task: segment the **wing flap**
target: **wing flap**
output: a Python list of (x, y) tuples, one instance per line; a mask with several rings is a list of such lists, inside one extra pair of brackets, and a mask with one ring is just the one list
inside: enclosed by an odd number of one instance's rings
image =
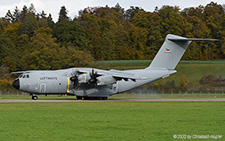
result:
[(137, 76), (133, 74), (125, 72), (118, 70), (111, 70), (108, 72), (112, 72), (112, 76), (116, 78), (128, 79), (137, 80), (143, 80), (147, 79), (147, 77)]

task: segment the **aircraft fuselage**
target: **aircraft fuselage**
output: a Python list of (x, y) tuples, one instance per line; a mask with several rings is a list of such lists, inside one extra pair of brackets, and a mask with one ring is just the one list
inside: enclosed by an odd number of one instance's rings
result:
[[(44, 94), (44, 95), (49, 94), (66, 94), (78, 96), (83, 97), (108, 97), (114, 94), (127, 91), (129, 90), (140, 86), (151, 82), (161, 78), (169, 76), (169, 75), (174, 73), (177, 71), (170, 71), (166, 69), (164, 70), (150, 70), (146, 71), (146, 69), (133, 70), (129, 70), (123, 71), (121, 72), (127, 73), (131, 73), (140, 76), (144, 76), (147, 78), (144, 80), (139, 80), (133, 81), (129, 79), (125, 80), (123, 79), (112, 84), (111, 84), (100, 86), (93, 84), (80, 84), (75, 88), (74, 89), (73, 82), (69, 79), (72, 77), (72, 73), (74, 69), (75, 69), (79, 70), (80, 68), (72, 68), (70, 69), (66, 69), (62, 70), (30, 71), (29, 73), (25, 72), (18, 78), (14, 81), (13, 85), (16, 89), (33, 94), (39, 95)], [(84, 69), (88, 72), (91, 72), (92, 68), (81, 68)], [(95, 71), (100, 72), (105, 70), (95, 69)]]

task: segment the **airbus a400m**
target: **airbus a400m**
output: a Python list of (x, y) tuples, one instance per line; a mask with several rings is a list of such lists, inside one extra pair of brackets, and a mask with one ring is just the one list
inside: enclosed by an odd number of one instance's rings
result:
[(16, 72), (12, 73), (23, 73), (12, 83), (13, 87), (17, 89), (32, 94), (32, 99), (36, 100), (38, 97), (38, 95), (59, 94), (64, 94), (73, 95), (77, 97), (77, 99), (101, 99), (105, 100), (109, 97), (115, 94), (126, 91), (154, 81), (163, 78), (167, 77), (177, 72), (178, 71), (174, 70), (189, 45), (193, 41), (199, 40), (218, 41), (215, 39), (205, 39), (187, 38), (175, 35), (168, 34), (163, 44), (153, 60), (149, 66), (145, 69), (127, 70), (122, 71), (118, 70), (106, 70), (87, 68), (72, 68), (61, 70), (35, 70)]

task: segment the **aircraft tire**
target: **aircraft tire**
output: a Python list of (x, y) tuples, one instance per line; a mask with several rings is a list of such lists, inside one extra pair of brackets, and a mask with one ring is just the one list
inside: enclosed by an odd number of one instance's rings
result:
[(84, 97), (84, 100), (107, 100), (109, 98), (107, 97)]
[(37, 100), (39, 98), (36, 96), (32, 96), (33, 101), (34, 100)]
[(84, 97), (84, 100), (90, 100), (89, 97)]
[(81, 96), (76, 96), (77, 100), (82, 100), (83, 97)]
[(105, 97), (102, 97), (102, 100), (107, 100), (109, 98)]

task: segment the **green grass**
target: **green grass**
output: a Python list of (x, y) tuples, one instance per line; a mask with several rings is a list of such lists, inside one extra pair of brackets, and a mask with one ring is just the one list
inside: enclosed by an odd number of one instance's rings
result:
[(0, 140), (86, 140), (136, 140), (173, 140), (173, 135), (223, 135), (222, 139), (224, 139), (225, 125), (224, 127), (225, 106), (225, 102), (98, 102), (89, 103), (77, 102), (75, 103), (0, 103), (0, 110), (1, 114), (0, 119)]
[(204, 76), (211, 75), (218, 76), (222, 75), (221, 76), (225, 77), (224, 68), (225, 70), (225, 64), (178, 64), (177, 69), (176, 67), (177, 73), (174, 74), (167, 78), (167, 80), (175, 80), (175, 82), (179, 83), (179, 80), (180, 76), (185, 75), (190, 81), (190, 83), (199, 83), (200, 79)]

